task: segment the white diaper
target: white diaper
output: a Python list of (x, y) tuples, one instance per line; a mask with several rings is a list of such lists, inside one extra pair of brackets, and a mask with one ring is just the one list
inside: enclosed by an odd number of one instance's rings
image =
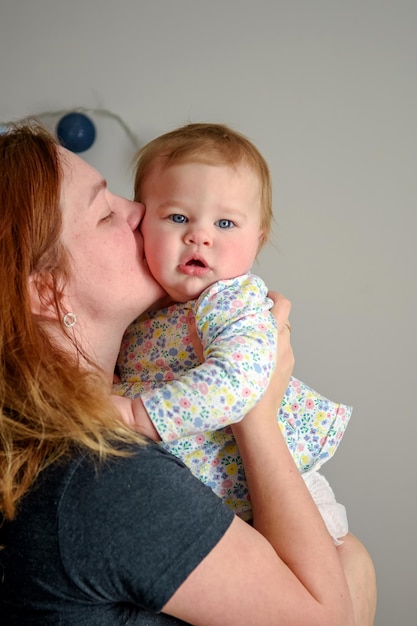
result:
[(310, 471), (302, 474), (304, 480), (309, 491), (321, 514), (329, 532), (333, 538), (335, 545), (340, 545), (344, 542), (339, 539), (348, 533), (348, 523), (346, 511), (344, 506), (336, 501), (335, 495), (326, 478), (317, 471)]

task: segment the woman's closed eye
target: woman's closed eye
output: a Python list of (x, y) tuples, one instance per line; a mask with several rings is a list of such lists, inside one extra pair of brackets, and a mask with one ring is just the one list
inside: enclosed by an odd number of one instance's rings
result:
[(114, 216), (114, 212), (112, 211), (109, 212), (109, 213), (104, 216), (104, 217), (100, 219), (100, 223), (105, 223), (110, 222), (113, 216)]

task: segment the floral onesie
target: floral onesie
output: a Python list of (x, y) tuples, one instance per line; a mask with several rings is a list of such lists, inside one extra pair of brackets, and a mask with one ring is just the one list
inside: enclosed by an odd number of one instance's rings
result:
[[(270, 380), (275, 364), (277, 333), (276, 322), (270, 310), (272, 302), (267, 296), (267, 286), (258, 276), (248, 274), (233, 279), (217, 282), (202, 293), (196, 300), (174, 304), (164, 309), (142, 315), (127, 329), (116, 369), (121, 381), (115, 385), (113, 392), (133, 398), (140, 396), (147, 411), (162, 440), (161, 445), (182, 460), (200, 480), (209, 486), (245, 520), (252, 514), (243, 466), (230, 425), (241, 420), (262, 396)], [(316, 470), (334, 454), (344, 433), (352, 411), (350, 407), (330, 401), (292, 376), (277, 417), (289, 448), (300, 471)], [(204, 363), (200, 362), (189, 339), (188, 318), (194, 314), (198, 334), (203, 347)]]

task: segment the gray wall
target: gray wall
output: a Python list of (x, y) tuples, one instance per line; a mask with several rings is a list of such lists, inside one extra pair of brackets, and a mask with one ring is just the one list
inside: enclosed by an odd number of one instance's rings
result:
[[(81, 107), (112, 110), (128, 125), (141, 144), (160, 133), (188, 121), (216, 121), (228, 123), (250, 136), (267, 158), (274, 178), (275, 241), (262, 254), (256, 269), (272, 287), (292, 298), (293, 341), (296, 354), (296, 375), (329, 397), (355, 405), (352, 420), (338, 453), (325, 472), (348, 511), (351, 528), (366, 544), (376, 564), (379, 584), (378, 626), (413, 626), (416, 622), (416, 493), (414, 473), (416, 426), (416, 217), (417, 5), (414, 0), (228, 0), (70, 0), (0, 0), (0, 120)], [(113, 189), (131, 196), (131, 177), (128, 168), (133, 146), (119, 121), (91, 113), (99, 128), (96, 143), (84, 156), (104, 171)]]

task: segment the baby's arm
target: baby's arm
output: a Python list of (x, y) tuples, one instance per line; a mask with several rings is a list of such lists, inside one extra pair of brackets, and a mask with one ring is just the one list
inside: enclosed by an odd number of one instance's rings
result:
[(197, 331), (203, 347), (205, 361), (197, 367), (158, 388), (142, 394), (143, 404), (163, 441), (168, 442), (186, 436), (200, 434), (207, 431), (213, 431), (241, 420), (260, 398), (268, 385), (275, 364), (276, 350), (276, 323), (270, 311), (271, 302), (267, 297), (267, 288), (261, 279), (251, 274), (217, 283), (205, 291), (192, 305)]

